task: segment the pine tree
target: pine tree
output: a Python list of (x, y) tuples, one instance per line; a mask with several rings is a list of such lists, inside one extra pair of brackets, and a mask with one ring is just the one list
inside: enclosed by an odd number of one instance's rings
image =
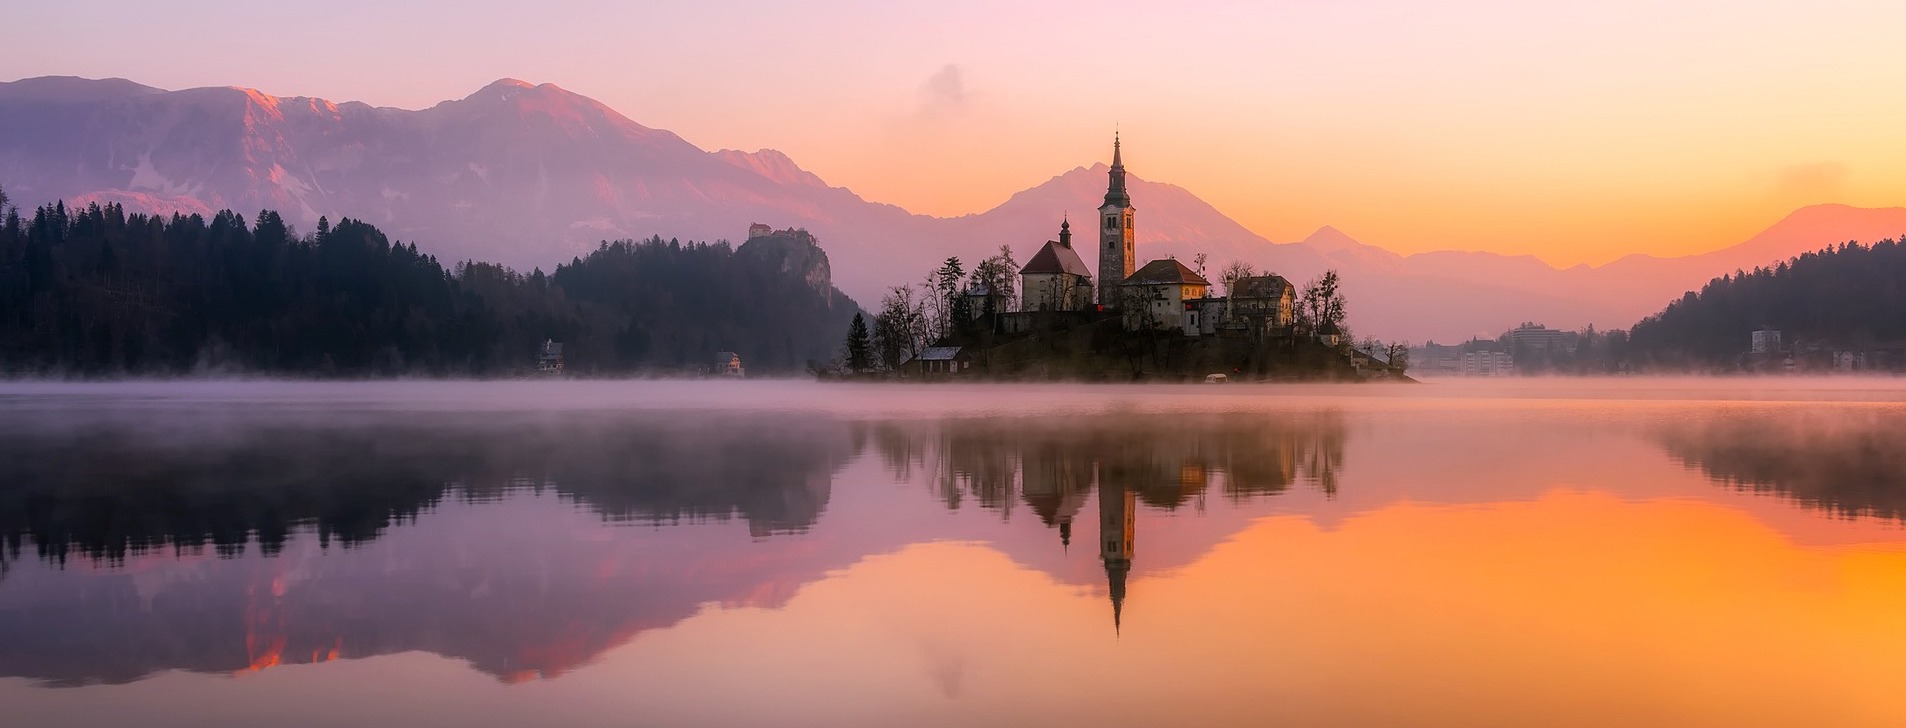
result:
[(870, 335), (863, 315), (857, 312), (849, 326), (849, 330), (846, 341), (846, 363), (849, 370), (855, 373), (860, 373), (871, 369), (873, 365), (873, 349)]

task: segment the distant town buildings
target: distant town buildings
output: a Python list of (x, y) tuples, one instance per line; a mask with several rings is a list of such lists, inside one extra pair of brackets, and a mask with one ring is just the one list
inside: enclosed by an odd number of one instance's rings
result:
[(1456, 345), (1439, 345), (1432, 342), (1412, 351), (1411, 371), (1420, 375), (1452, 377), (1484, 377), (1507, 376), (1518, 373), (1514, 356), (1507, 350), (1509, 337), (1506, 333), (1501, 339), (1492, 340), (1479, 338)]
[(1509, 353), (1498, 351), (1476, 351), (1461, 354), (1460, 375), (1473, 377), (1502, 376), (1509, 376), (1516, 373), (1513, 358)]
[(1526, 322), (1506, 333), (1509, 350), (1527, 357), (1545, 358), (1557, 354), (1573, 354), (1575, 347), (1575, 333), (1552, 329), (1538, 323)]

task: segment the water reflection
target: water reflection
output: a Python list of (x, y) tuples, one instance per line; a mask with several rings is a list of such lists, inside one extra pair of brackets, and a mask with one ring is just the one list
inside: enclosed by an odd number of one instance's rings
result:
[[(1887, 680), (1906, 654), (1906, 530), (1901, 530), (1900, 408), (1696, 403), (1440, 402), (1372, 397), (1176, 401), (1214, 388), (1187, 388), (1122, 411), (1125, 390), (951, 417), (831, 410), (435, 412), (320, 407), (124, 409), (111, 417), (0, 417), (0, 679), (0, 704), (27, 724), (105, 724), (151, 713), (186, 725), (260, 722), (269, 716), (304, 723), (621, 724), (632, 714), (658, 724), (965, 725), (993, 722), (1135, 724), (1898, 724), (1906, 709)], [(1147, 690), (1103, 690), (1145, 673)]]
[(1755, 412), (1689, 421), (1677, 421), (1659, 429), (1658, 440), (1673, 458), (1699, 468), (1720, 485), (1744, 491), (1781, 497), (1808, 507), (1848, 518), (1869, 517), (1906, 521), (1906, 414), (1887, 412), (1773, 413)]
[(1302, 479), (1315, 483), (1327, 496), (1335, 496), (1347, 435), (1342, 415), (1331, 411), (1310, 412), (1185, 414), (1139, 416), (974, 418), (921, 422), (884, 422), (874, 425), (870, 439), (896, 480), (921, 480), (948, 509), (959, 509), (969, 498), (1009, 519), (1014, 503), (1025, 503), (1045, 526), (1055, 528), (1062, 548), (1070, 548), (1074, 521), (1096, 487), (1099, 513), (1099, 556), (1103, 565), (1115, 632), (1121, 626), (1127, 581), (1134, 562), (1139, 504), (1167, 512), (1190, 506), (1202, 511), (1213, 488), (1231, 502), (1283, 493)]
[(787, 415), (759, 416), (563, 414), (510, 416), (497, 423), (493, 415), (392, 416), (309, 421), (269, 419), (228, 423), (197, 436), (123, 423), (92, 423), (72, 429), (17, 429), (0, 436), (0, 528), (6, 540), (5, 560), (18, 560), (25, 539), (42, 557), (63, 564), (74, 550), (89, 559), (117, 562), (156, 549), (196, 555), (209, 546), (220, 556), (240, 555), (251, 542), (267, 557), (282, 550), (294, 529), (311, 529), (321, 545), (359, 545), (439, 504), (449, 495), (472, 502), (495, 501), (517, 491), (550, 492), (586, 505), (607, 520), (655, 523), (741, 518), (756, 536), (802, 531), (816, 523), (828, 500), (832, 473), (858, 451), (849, 427), (841, 421)]
[[(773, 606), (830, 570), (935, 533), (881, 531), (858, 521), (819, 526), (842, 469), (870, 444), (889, 477), (922, 487), (947, 510), (970, 503), (1009, 522), (1015, 508), (1029, 508), (1036, 518), (1019, 522), (1056, 530), (1057, 550), (1069, 550), (1076, 518), (1099, 489), (1101, 558), (1116, 629), (1133, 563), (1139, 509), (1203, 508), (1213, 492), (1231, 501), (1281, 493), (1306, 477), (1333, 491), (1346, 435), (1338, 416), (1153, 415), (1092, 418), (987, 418), (865, 422), (798, 414), (650, 414), (380, 415), (316, 418), (257, 416), (168, 431), (121, 420), (12, 431), (0, 440), (0, 574), (0, 673), (61, 685), (128, 682), (168, 669), (223, 673), (417, 650), (455, 657), (506, 681), (561, 675), (645, 630), (674, 624), (709, 603)], [(689, 526), (745, 522), (747, 539)], [(577, 518), (648, 527), (639, 531), (605, 530)], [(836, 529), (820, 541), (786, 542), (818, 528)], [(22, 553), (37, 554), (42, 567), (22, 569)]]

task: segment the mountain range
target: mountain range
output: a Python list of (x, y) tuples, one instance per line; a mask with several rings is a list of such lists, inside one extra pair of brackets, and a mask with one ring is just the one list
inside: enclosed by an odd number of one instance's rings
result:
[[(221, 87), (167, 91), (120, 79), (42, 77), (0, 83), (0, 183), (17, 204), (114, 202), (149, 213), (277, 210), (305, 231), (321, 216), (360, 218), (447, 261), (474, 259), (547, 270), (610, 239), (661, 236), (691, 240), (742, 239), (750, 222), (808, 229), (830, 255), (835, 285), (870, 307), (889, 285), (913, 282), (950, 255), (972, 262), (1009, 244), (1022, 261), (1055, 235), (1062, 215), (1096, 210), (1107, 181), (1104, 163), (1073, 168), (980, 213), (950, 218), (919, 215), (831, 185), (778, 151), (704, 150), (671, 132), (644, 126), (598, 102), (550, 84), (501, 79), (468, 96), (417, 111)], [(1144, 179), (1142, 142), (1126, 148), (1141, 260), (1207, 254), (1210, 273), (1234, 258), (1300, 282), (1331, 268), (1341, 272), (1354, 332), (1386, 339), (1450, 341), (1495, 334), (1526, 320), (1561, 328), (1624, 327), (1710, 279), (1846, 240), (1869, 241), (1906, 234), (1906, 208), (1862, 209), (1832, 204), (1803, 208), (1739, 245), (1700, 255), (1666, 258), (1635, 254), (1601, 266), (1555, 268), (1533, 257), (1452, 250), (1401, 256), (1326, 226), (1301, 241), (1277, 243), (1255, 234), (1182, 187)]]

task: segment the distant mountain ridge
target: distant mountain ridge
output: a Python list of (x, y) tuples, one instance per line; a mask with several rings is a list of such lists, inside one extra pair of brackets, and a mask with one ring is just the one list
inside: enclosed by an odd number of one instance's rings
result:
[[(660, 235), (688, 240), (742, 239), (749, 222), (809, 229), (831, 255), (837, 285), (871, 307), (888, 285), (912, 282), (950, 254), (972, 261), (1010, 244), (1022, 261), (1055, 235), (1062, 214), (1095, 211), (1107, 182), (1103, 163), (1081, 166), (1016, 194), (987, 212), (951, 218), (920, 216), (830, 185), (779, 151), (703, 150), (671, 132), (644, 126), (593, 100), (554, 86), (504, 78), (460, 99), (413, 111), (303, 97), (277, 97), (237, 86), (164, 91), (122, 79), (47, 77), (0, 83), (0, 180), (17, 204), (106, 201), (149, 212), (278, 211), (306, 231), (320, 215), (363, 219), (446, 260), (473, 258), (547, 270), (610, 239)], [(1906, 233), (1906, 208), (1863, 209), (1834, 205), (1804, 208), (1742, 245), (1701, 255), (1671, 258), (1632, 255), (1604, 266), (1556, 269), (1533, 257), (1450, 251), (1401, 256), (1326, 226), (1298, 243), (1273, 243), (1243, 227), (1182, 187), (1145, 181), (1136, 172), (1128, 181), (1137, 207), (1140, 260), (1207, 253), (1212, 270), (1235, 258), (1301, 281), (1334, 267), (1344, 276), (1353, 331), (1382, 338), (1447, 341), (1495, 333), (1528, 319), (1559, 327), (1623, 327), (1716, 276), (1846, 240), (1869, 241)], [(1145, 169), (1143, 142), (1126, 152), (1133, 170)]]

